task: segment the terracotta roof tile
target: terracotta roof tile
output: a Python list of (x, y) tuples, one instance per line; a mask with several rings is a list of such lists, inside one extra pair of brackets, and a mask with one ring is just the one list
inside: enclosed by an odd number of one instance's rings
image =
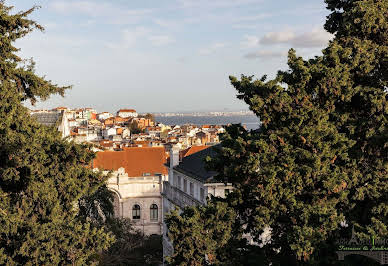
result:
[(209, 146), (201, 145), (199, 146), (192, 146), (184, 150), (180, 151), (180, 158), (182, 158), (190, 155), (205, 149), (209, 148)]
[(134, 113), (137, 111), (133, 109), (121, 109), (117, 112), (130, 112)]
[(156, 173), (167, 174), (167, 170), (164, 164), (166, 163), (165, 152), (163, 147), (125, 147), (123, 151), (108, 151), (98, 152), (96, 158), (93, 162), (93, 168), (98, 168), (108, 170), (116, 170), (121, 167), (125, 167), (125, 171), (129, 177), (136, 177), (143, 176), (143, 174), (148, 173), (152, 175)]

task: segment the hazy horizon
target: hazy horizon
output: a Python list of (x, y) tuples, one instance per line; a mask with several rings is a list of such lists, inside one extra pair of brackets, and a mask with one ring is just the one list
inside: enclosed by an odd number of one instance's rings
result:
[[(146, 111), (141, 112), (135, 109), (138, 113), (143, 114), (149, 113), (158, 114), (165, 114), (172, 113), (183, 114), (200, 113), (221, 112), (231, 112), (250, 111), (248, 108), (244, 109), (233, 109), (225, 108), (224, 110), (212, 109), (204, 109), (190, 110), (162, 111), (158, 111), (154, 112)], [(133, 108), (129, 106), (125, 106), (117, 109), (101, 110), (97, 109), (92, 106), (76, 106), (71, 108), (72, 109), (92, 108), (96, 110), (98, 113), (105, 112), (115, 113), (120, 109), (133, 109)], [(51, 110), (57, 107), (66, 107), (70, 108), (70, 107), (66, 106), (48, 106), (44, 108), (43, 107), (33, 106), (29, 104), (24, 105), (32, 110)]]

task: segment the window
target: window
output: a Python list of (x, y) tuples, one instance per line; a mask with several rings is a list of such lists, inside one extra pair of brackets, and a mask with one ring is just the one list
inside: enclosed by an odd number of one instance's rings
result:
[(184, 179), (184, 192), (187, 192), (187, 181), (188, 180)]
[(158, 218), (158, 206), (156, 204), (152, 204), (150, 208), (150, 220), (157, 220)]
[(206, 200), (204, 198), (204, 189), (202, 188), (200, 188), (200, 200), (202, 201)]
[(135, 204), (132, 209), (132, 213), (133, 219), (140, 219), (140, 212), (141, 210), (139, 205), (137, 204)]
[(190, 182), (190, 195), (193, 196), (194, 196), (194, 184)]
[(181, 188), (181, 176), (178, 176), (178, 188)]

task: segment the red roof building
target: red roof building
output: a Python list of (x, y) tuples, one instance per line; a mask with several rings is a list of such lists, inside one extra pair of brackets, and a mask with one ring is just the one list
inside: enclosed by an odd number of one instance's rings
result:
[(126, 147), (121, 151), (108, 151), (98, 152), (96, 159), (93, 160), (93, 168), (98, 168), (102, 170), (117, 170), (122, 167), (124, 168), (129, 177), (139, 177), (147, 175), (154, 176), (157, 172), (163, 175), (167, 175), (167, 170), (164, 164), (166, 163), (165, 152), (163, 147)]
[(118, 112), (123, 112), (128, 113), (126, 112), (132, 113), (136, 113), (136, 110), (132, 109), (121, 109), (117, 112), (120, 113)]
[(190, 155), (205, 149), (209, 148), (209, 146), (201, 145), (199, 146), (192, 146), (188, 148), (181, 151), (180, 152), (180, 158), (182, 158)]

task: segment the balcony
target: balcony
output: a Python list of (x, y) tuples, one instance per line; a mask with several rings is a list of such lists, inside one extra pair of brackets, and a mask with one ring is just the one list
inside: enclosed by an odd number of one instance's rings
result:
[(164, 180), (163, 185), (163, 191), (162, 195), (164, 196), (171, 201), (177, 206), (182, 208), (187, 206), (202, 205), (204, 204), (190, 195), (186, 193), (175, 187), (171, 186), (169, 182)]

